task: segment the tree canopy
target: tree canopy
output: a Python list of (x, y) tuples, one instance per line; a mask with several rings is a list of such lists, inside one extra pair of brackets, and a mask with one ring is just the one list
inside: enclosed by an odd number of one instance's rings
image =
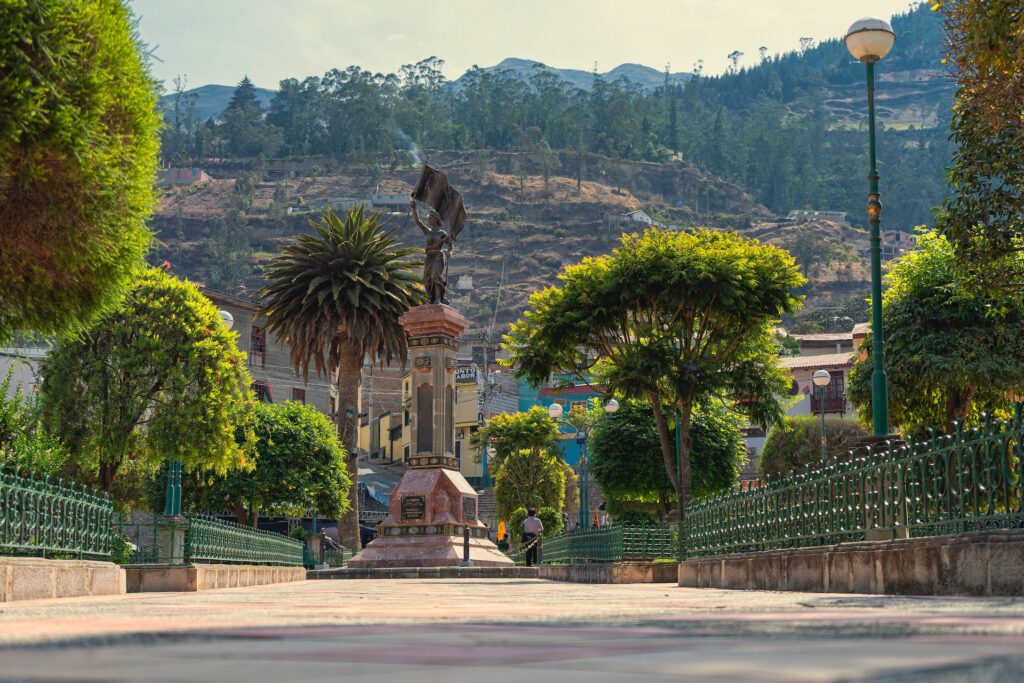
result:
[(935, 4), (945, 10), (948, 45), (947, 57), (952, 63), (957, 89), (950, 132), (956, 146), (948, 176), (951, 192), (938, 215), (936, 228), (953, 242), (961, 265), (971, 273), (979, 288), (1024, 286), (1024, 262), (1018, 257), (1024, 248), (1024, 124), (1018, 114), (1024, 109), (1024, 12), (1017, 0), (941, 0)]
[[(186, 499), (189, 508), (198, 511), (231, 510), (239, 523), (255, 525), (260, 515), (282, 515), (305, 516), (311, 509), (323, 519), (338, 519), (348, 507), (347, 499), (351, 484), (345, 461), (345, 452), (329, 419), (315, 408), (296, 402), (289, 401), (275, 404), (256, 403), (250, 428), (255, 435), (252, 469), (239, 469), (223, 474), (199, 471), (192, 474), (193, 486)], [(163, 486), (153, 487), (159, 496), (163, 496)]]
[[(888, 286), (883, 296), (883, 317), (886, 371), (889, 385), (889, 409), (892, 422), (901, 426), (905, 433), (918, 434), (930, 427), (950, 429), (953, 421), (971, 418), (978, 411), (1004, 407), (1010, 396), (1017, 393), (1024, 379), (1024, 302), (1002, 290), (976, 288), (967, 274), (957, 268), (953, 245), (943, 237), (930, 233), (918, 236), (918, 248), (895, 261), (885, 280)], [(848, 393), (860, 415), (870, 418), (872, 361), (869, 340), (865, 341), (869, 354), (854, 365)]]
[(137, 466), (155, 466), (167, 459), (181, 460), (187, 468), (210, 469), (222, 473), (247, 462), (251, 431), (236, 441), (236, 424), (244, 420), (253, 403), (245, 356), (236, 346), (236, 334), (225, 327), (214, 305), (190, 282), (180, 281), (155, 268), (135, 273), (133, 286), (118, 307), (101, 317), (93, 327), (78, 337), (56, 344), (41, 365), (43, 380), (40, 405), (47, 429), (68, 447), (76, 467), (96, 485), (108, 491), (129, 462)]
[[(651, 229), (642, 234), (625, 235), (611, 255), (585, 259), (560, 273), (561, 284), (531, 295), (529, 309), (504, 338), (515, 373), (538, 385), (553, 372), (570, 371), (582, 378), (592, 373), (609, 392), (647, 401), (652, 407), (666, 472), (682, 503), (691, 498), (691, 428), (694, 406), (704, 400), (725, 400), (760, 424), (769, 424), (781, 418), (783, 411), (778, 399), (789, 384), (777, 366), (774, 327), (782, 314), (794, 314), (800, 303), (793, 291), (805, 282), (788, 252), (735, 234), (705, 230), (681, 232)], [(681, 471), (677, 471), (664, 405), (680, 415), (682, 439)]]
[(116, 303), (140, 262), (151, 236), (146, 224), (155, 202), (154, 180), (160, 119), (156, 109), (156, 91), (134, 32), (130, 10), (122, 0), (13, 0), (0, 4), (0, 61), (4, 72), (0, 86), (0, 342), (17, 333), (60, 334), (82, 331)]
[[(596, 421), (589, 437), (590, 470), (605, 496), (610, 513), (618, 516), (629, 510), (656, 510), (662, 518), (669, 513), (674, 491), (664, 467), (654, 416), (649, 404), (640, 400), (623, 400), (616, 414)], [(713, 401), (697, 406), (691, 427), (692, 436), (693, 492), (695, 497), (704, 498), (729, 489), (735, 485), (745, 456), (739, 420), (717, 402)]]
[(561, 512), (564, 506), (565, 496), (565, 473), (563, 467), (564, 461), (557, 455), (546, 451), (535, 455), (524, 449), (506, 455), (494, 475), (495, 481), (494, 491), (498, 517), (506, 517), (517, 508), (552, 508), (557, 512)]

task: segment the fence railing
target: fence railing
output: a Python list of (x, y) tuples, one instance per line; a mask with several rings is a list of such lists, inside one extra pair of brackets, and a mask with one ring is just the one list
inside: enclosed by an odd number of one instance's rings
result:
[[(542, 562), (546, 564), (629, 561), (639, 561), (677, 557), (676, 530), (671, 526), (660, 524), (643, 525), (615, 525), (603, 528), (568, 532), (560, 535), (542, 539), (541, 548)], [(517, 564), (524, 561), (522, 548), (508, 554)]]
[(157, 535), (158, 517), (154, 512), (144, 516), (140, 516), (134, 519), (129, 515), (114, 518), (114, 531), (123, 537), (130, 547), (127, 557), (115, 561), (123, 561), (129, 564), (149, 564), (158, 562)]
[(684, 529), (686, 557), (822, 545), (864, 539), (869, 530), (894, 529), (894, 535), (929, 536), (991, 529), (1024, 527), (1024, 489), (1020, 454), (1024, 437), (1022, 406), (1017, 404), (1012, 419), (997, 422), (984, 418), (982, 427), (939, 436), (933, 430), (928, 439), (898, 447), (867, 450), (867, 456), (829, 465), (805, 474), (793, 474), (688, 507)]
[(111, 553), (112, 538), (113, 504), (108, 496), (55, 478), (23, 477), (9, 471), (0, 471), (0, 554), (21, 554), (47, 556), (69, 556), (77, 558), (108, 558)]
[(190, 516), (185, 538), (185, 562), (231, 563), (302, 566), (304, 543), (280, 534), (249, 528), (238, 524), (194, 516)]

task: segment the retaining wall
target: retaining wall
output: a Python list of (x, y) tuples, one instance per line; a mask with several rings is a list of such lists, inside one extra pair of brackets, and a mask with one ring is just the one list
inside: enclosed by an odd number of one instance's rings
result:
[(389, 568), (336, 568), (308, 571), (306, 575), (308, 579), (452, 579), (514, 578), (538, 578), (537, 567), (512, 566), (508, 567), (411, 567)]
[(261, 566), (247, 565), (196, 564), (192, 565), (130, 565), (125, 567), (127, 591), (131, 593), (140, 592), (188, 592), (224, 588), (244, 587), (306, 580), (306, 570), (302, 567)]
[(718, 556), (686, 560), (678, 567), (678, 584), (685, 587), (820, 592), (922, 595), (1024, 596), (1024, 530), (1000, 530), (948, 536), (839, 544), (827, 546)]
[(567, 582), (612, 584), (635, 583), (675, 583), (678, 579), (677, 564), (671, 563), (630, 562), (622, 563), (596, 563), (565, 565), (539, 565), (539, 578)]
[(55, 560), (36, 558), (0, 557), (0, 602), (31, 599), (41, 599), (124, 594), (126, 590), (126, 575), (122, 568), (110, 562), (75, 560)]

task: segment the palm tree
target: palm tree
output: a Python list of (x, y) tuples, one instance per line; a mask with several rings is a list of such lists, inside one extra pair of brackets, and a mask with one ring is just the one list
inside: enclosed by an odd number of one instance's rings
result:
[(300, 234), (270, 263), (266, 275), (267, 283), (260, 293), (265, 301), (264, 317), (276, 340), (290, 345), (292, 366), (307, 379), (312, 365), (319, 374), (336, 374), (338, 394), (336, 418), (338, 434), (348, 453), (347, 463), (352, 485), (349, 496), (350, 509), (339, 522), (339, 538), (344, 545), (359, 549), (356, 441), (358, 433), (357, 398), (364, 359), (368, 356), (372, 362), (390, 362), (394, 358), (406, 359), (408, 340), (397, 319), (408, 309), (424, 302), (424, 291), (413, 270), (418, 264), (408, 258), (418, 250), (402, 247), (393, 231), (383, 229), (379, 213), (366, 216), (362, 206), (351, 209), (342, 221), (330, 208), (321, 215), (319, 223), (311, 222), (317, 234)]

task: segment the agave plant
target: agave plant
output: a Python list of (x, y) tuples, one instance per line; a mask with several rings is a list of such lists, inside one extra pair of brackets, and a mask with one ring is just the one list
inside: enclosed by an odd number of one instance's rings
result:
[(311, 223), (316, 234), (300, 234), (270, 263), (266, 275), (267, 285), (262, 289), (267, 327), (277, 341), (290, 345), (292, 364), (297, 372), (308, 378), (311, 367), (319, 374), (337, 378), (337, 431), (346, 449), (349, 474), (353, 483), (349, 496), (350, 508), (339, 522), (339, 537), (344, 545), (359, 548), (356, 448), (357, 432), (357, 398), (364, 359), (383, 364), (397, 358), (405, 360), (407, 352), (406, 336), (397, 319), (410, 308), (424, 302), (425, 295), (413, 269), (421, 265), (409, 259), (417, 250), (403, 247), (393, 232), (382, 227), (379, 214), (366, 215), (362, 206), (353, 209), (342, 219), (329, 208), (321, 215), (320, 221)]

